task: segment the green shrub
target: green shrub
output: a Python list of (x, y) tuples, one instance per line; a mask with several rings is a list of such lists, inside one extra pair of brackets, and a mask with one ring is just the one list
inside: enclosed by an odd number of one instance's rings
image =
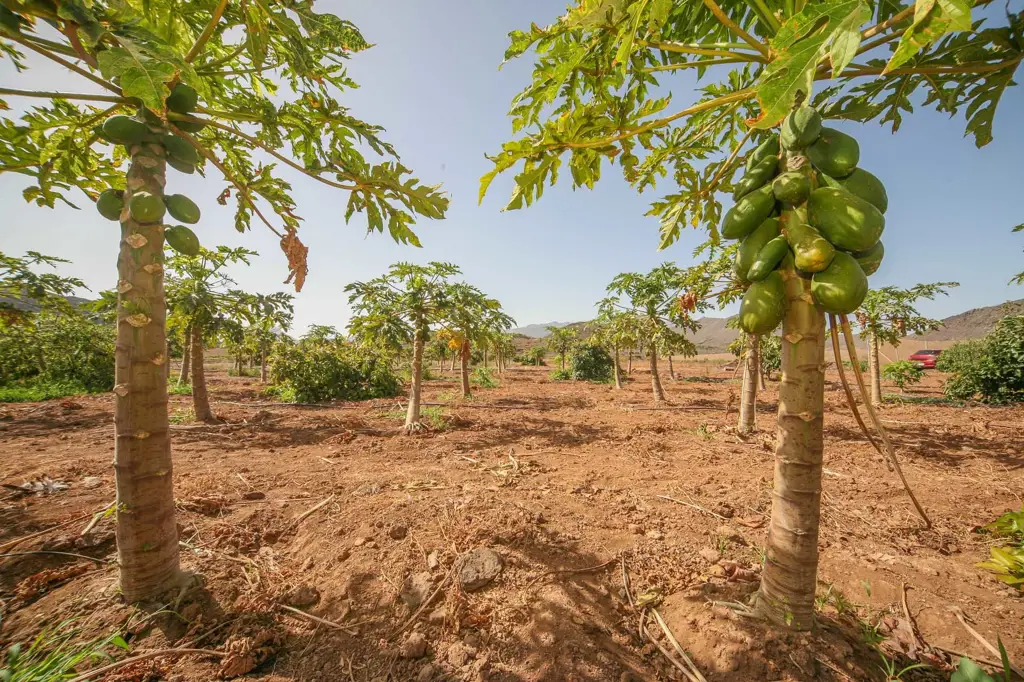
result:
[(191, 384), (183, 384), (173, 381), (168, 383), (168, 395), (175, 395), (188, 396), (192, 395), (192, 388)]
[(37, 381), (20, 384), (13, 384), (5, 386), (0, 386), (0, 403), (37, 402), (70, 396), (90, 393), (82, 384), (74, 382), (47, 382)]
[(19, 644), (12, 645), (0, 657), (0, 681), (23, 682), (48, 682), (76, 677), (80, 669), (112, 660), (108, 652), (114, 648), (128, 651), (128, 645), (122, 637), (116, 634), (86, 642), (75, 642), (78, 631), (70, 620), (43, 630), (26, 649)]
[(1003, 540), (1007, 544), (1003, 546), (990, 548), (990, 559), (977, 565), (993, 572), (999, 580), (1024, 592), (1024, 507), (1019, 511), (1006, 513), (994, 521), (982, 527), (981, 531)]
[[(868, 360), (864, 359), (860, 359), (858, 362), (859, 367), (861, 372), (864, 373), (868, 372), (869, 368), (869, 364)], [(844, 367), (852, 370), (853, 368), (852, 362), (848, 360), (844, 360), (842, 364)]]
[(494, 388), (498, 386), (498, 383), (494, 377), (490, 369), (477, 367), (472, 373), (470, 377), (470, 382), (475, 385), (484, 388)]
[(886, 365), (882, 370), (883, 377), (895, 385), (902, 391), (908, 386), (920, 382), (923, 377), (923, 371), (918, 367), (912, 363), (906, 360), (900, 360)]
[(535, 346), (515, 358), (515, 361), (522, 365), (535, 366), (543, 366), (546, 364), (544, 360), (546, 353), (546, 349), (542, 346)]
[(573, 379), (571, 373), (568, 369), (564, 370), (556, 369), (549, 373), (549, 378), (555, 381), (565, 381)]
[(983, 339), (956, 344), (938, 357), (937, 368), (950, 374), (944, 386), (945, 395), (953, 399), (965, 400), (976, 399), (986, 402), (1001, 404), (1024, 401), (1024, 315), (1006, 316), (996, 324), (996, 328)]
[(590, 344), (582, 344), (574, 347), (570, 354), (568, 372), (571, 379), (596, 382), (607, 382), (613, 379), (614, 361), (606, 350), (602, 347)]
[(112, 326), (94, 320), (77, 311), (44, 311), (19, 322), (0, 322), (0, 385), (73, 384), (82, 388), (77, 393), (110, 391), (114, 383), (114, 330)]
[(293, 345), (278, 344), (271, 355), (271, 373), (274, 384), (278, 386), (278, 395), (284, 400), (288, 397), (297, 402), (309, 403), (336, 400), (360, 400), (394, 396), (400, 393), (400, 382), (391, 365), (371, 353), (337, 340), (307, 339)]

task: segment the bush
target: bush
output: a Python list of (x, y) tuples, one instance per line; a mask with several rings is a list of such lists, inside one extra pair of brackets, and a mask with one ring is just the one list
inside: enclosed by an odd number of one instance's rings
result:
[(100, 392), (112, 390), (114, 383), (114, 330), (112, 326), (97, 322), (78, 312), (44, 311), (20, 323), (0, 323), (0, 385), (25, 387), (57, 384), (78, 386), (77, 393)]
[(279, 396), (284, 400), (288, 397), (297, 402), (309, 403), (336, 400), (360, 400), (394, 396), (400, 393), (400, 382), (390, 365), (371, 353), (351, 346), (340, 341), (309, 339), (290, 346), (278, 344), (271, 354), (271, 373)]
[(944, 386), (945, 393), (950, 398), (964, 400), (974, 399), (997, 404), (1024, 402), (1024, 315), (1006, 316), (996, 324), (996, 328), (984, 339), (957, 344), (939, 356), (936, 368), (951, 374)]
[(564, 381), (571, 380), (572, 376), (569, 370), (564, 370), (556, 369), (549, 373), (549, 378), (555, 381)]
[(906, 386), (920, 382), (923, 377), (923, 371), (912, 363), (906, 360), (901, 360), (886, 365), (882, 370), (883, 377), (895, 385), (903, 392)]
[(535, 346), (515, 358), (515, 361), (522, 365), (537, 366), (545, 366), (544, 358), (546, 354), (545, 348), (541, 346)]
[(37, 381), (24, 384), (13, 384), (5, 386), (0, 386), (0, 403), (37, 402), (70, 396), (90, 393), (82, 384), (74, 382), (43, 382)]
[(472, 373), (470, 377), (470, 382), (475, 385), (484, 388), (494, 388), (498, 386), (498, 382), (494, 378), (491, 369), (477, 367)]
[(607, 382), (613, 379), (614, 361), (604, 348), (590, 344), (576, 346), (571, 352), (568, 372), (571, 379), (596, 382)]

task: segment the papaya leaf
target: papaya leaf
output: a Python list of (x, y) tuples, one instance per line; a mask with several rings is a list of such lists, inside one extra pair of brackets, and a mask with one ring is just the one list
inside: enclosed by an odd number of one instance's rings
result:
[(994, 682), (996, 681), (975, 663), (966, 657), (961, 657), (958, 670), (953, 673), (950, 682)]
[(905, 63), (929, 45), (948, 33), (956, 31), (971, 31), (971, 8), (974, 0), (917, 0), (915, 4), (914, 20), (911, 26), (903, 35), (894, 53), (887, 64), (884, 73), (887, 73)]
[(177, 75), (177, 70), (172, 64), (148, 58), (130, 41), (123, 38), (119, 39), (122, 47), (104, 50), (97, 55), (100, 71), (106, 79), (119, 78), (121, 89), (125, 97), (138, 98), (146, 107), (156, 111), (162, 111), (165, 107), (164, 103), (170, 92), (167, 84)]
[(810, 96), (816, 68), (827, 53), (832, 56), (834, 68), (847, 66), (860, 43), (859, 27), (870, 17), (870, 7), (862, 0), (828, 0), (821, 3), (810, 5), (784, 23), (770, 44), (777, 56), (764, 70), (757, 91), (757, 97), (761, 105), (761, 115), (751, 123), (755, 128), (768, 129), (778, 124), (793, 107), (799, 94)]

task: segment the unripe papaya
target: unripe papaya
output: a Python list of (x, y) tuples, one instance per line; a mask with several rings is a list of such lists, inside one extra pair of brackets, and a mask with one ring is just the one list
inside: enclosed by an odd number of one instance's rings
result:
[(816, 303), (826, 312), (837, 314), (850, 314), (860, 307), (868, 291), (868, 282), (867, 277), (856, 259), (848, 253), (837, 252), (830, 266), (812, 277), (811, 292)]
[(752, 282), (759, 282), (769, 275), (783, 260), (789, 250), (789, 245), (785, 237), (780, 235), (770, 241), (762, 248), (747, 274), (747, 279)]
[(161, 142), (167, 151), (168, 155), (180, 161), (194, 165), (198, 165), (201, 159), (199, 154), (194, 147), (185, 140), (173, 134), (166, 134), (161, 137)]
[(819, 272), (827, 268), (834, 258), (836, 251), (832, 244), (826, 239), (812, 226), (802, 222), (801, 216), (795, 212), (787, 213), (785, 229), (786, 238), (794, 253), (794, 263), (797, 269), (806, 273), (814, 273)]
[(748, 172), (754, 169), (762, 160), (772, 156), (778, 157), (780, 150), (779, 137), (773, 134), (752, 151), (746, 162), (746, 169)]
[(854, 253), (853, 255), (867, 276), (874, 274), (879, 268), (882, 262), (884, 255), (884, 246), (880, 240), (874, 247), (865, 251)]
[(796, 151), (803, 149), (817, 140), (822, 131), (822, 120), (820, 115), (813, 107), (805, 106), (792, 111), (784, 120), (781, 126), (780, 137), (781, 145), (784, 149)]
[(171, 119), (171, 121), (179, 130), (189, 133), (196, 133), (201, 131), (205, 128), (207, 124), (199, 121), (192, 121)]
[(200, 251), (200, 243), (196, 235), (190, 228), (183, 226), (173, 226), (165, 229), (164, 236), (166, 243), (176, 252), (182, 255), (193, 257), (198, 255)]
[(193, 174), (195, 171), (195, 165), (181, 161), (169, 155), (166, 159), (168, 165), (180, 172), (187, 174)]
[(768, 156), (759, 163), (752, 169), (748, 171), (736, 185), (733, 194), (733, 199), (738, 200), (752, 191), (763, 186), (774, 176), (779, 160), (777, 156)]
[(741, 281), (748, 281), (747, 274), (763, 247), (770, 241), (780, 235), (780, 224), (777, 218), (767, 218), (751, 233), (744, 238), (740, 243), (737, 250), (734, 267), (734, 271)]
[(132, 218), (137, 222), (142, 223), (156, 223), (161, 221), (165, 213), (165, 207), (163, 202), (159, 197), (145, 191), (135, 192), (128, 203), (129, 210)]
[(865, 170), (858, 168), (846, 177), (837, 180), (838, 184), (851, 193), (867, 201), (876, 207), (883, 214), (887, 211), (888, 203), (887, 193), (883, 184), (877, 177)]
[(740, 199), (726, 214), (722, 222), (720, 231), (722, 236), (727, 239), (740, 239), (755, 230), (773, 211), (775, 204), (774, 196), (770, 185), (765, 186), (754, 191)]
[(843, 189), (824, 187), (813, 191), (807, 202), (808, 222), (819, 230), (823, 236), (837, 248), (851, 252), (865, 251), (873, 247), (878, 241), (885, 227), (885, 218), (875, 206), (861, 198)]
[(746, 332), (750, 334), (763, 334), (771, 332), (780, 324), (786, 312), (786, 303), (783, 277), (778, 271), (772, 271), (763, 280), (752, 283), (745, 293), (741, 303), (739, 314), (739, 326)]
[(200, 220), (201, 214), (199, 207), (193, 201), (183, 194), (172, 194), (164, 197), (164, 203), (166, 204), (167, 210), (174, 219), (189, 224), (195, 224)]
[(96, 203), (96, 207), (99, 213), (105, 218), (112, 221), (118, 221), (124, 207), (123, 190), (108, 189), (101, 193), (97, 199)]
[(772, 185), (774, 196), (778, 201), (791, 206), (803, 203), (809, 197), (812, 187), (809, 179), (804, 172), (797, 171), (791, 171), (782, 174), (775, 178)]
[(125, 115), (115, 115), (105, 120), (102, 126), (103, 134), (106, 139), (116, 144), (121, 144), (127, 146), (138, 144), (144, 140), (149, 134), (148, 127), (140, 121)]
[(187, 114), (193, 111), (196, 107), (198, 103), (198, 94), (193, 88), (183, 83), (177, 83), (166, 100), (166, 105), (168, 109), (174, 112), (182, 114)]
[(860, 155), (859, 145), (853, 137), (834, 129), (826, 127), (821, 130), (821, 136), (805, 150), (807, 157), (816, 168), (834, 178), (842, 178), (852, 173), (856, 168)]

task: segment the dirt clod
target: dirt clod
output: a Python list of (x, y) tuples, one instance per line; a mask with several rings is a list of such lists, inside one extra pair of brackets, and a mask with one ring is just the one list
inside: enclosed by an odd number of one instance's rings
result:
[(502, 572), (504, 565), (504, 561), (501, 555), (489, 548), (479, 548), (469, 552), (464, 558), (459, 569), (459, 579), (462, 589), (469, 592), (482, 588), (494, 580)]
[(422, 633), (417, 632), (413, 632), (400, 644), (398, 653), (401, 658), (412, 659), (421, 658), (427, 654), (428, 644), (426, 638)]
[(288, 605), (297, 608), (303, 608), (315, 605), (320, 601), (320, 593), (315, 587), (307, 585), (300, 585), (292, 590), (286, 595), (285, 600)]
[(420, 572), (407, 577), (399, 596), (410, 610), (414, 610), (422, 604), (432, 592), (434, 588), (432, 577), (429, 572)]
[(397, 540), (402, 540), (407, 536), (408, 532), (408, 528), (403, 524), (397, 524), (392, 526), (389, 530), (388, 534), (392, 539)]

